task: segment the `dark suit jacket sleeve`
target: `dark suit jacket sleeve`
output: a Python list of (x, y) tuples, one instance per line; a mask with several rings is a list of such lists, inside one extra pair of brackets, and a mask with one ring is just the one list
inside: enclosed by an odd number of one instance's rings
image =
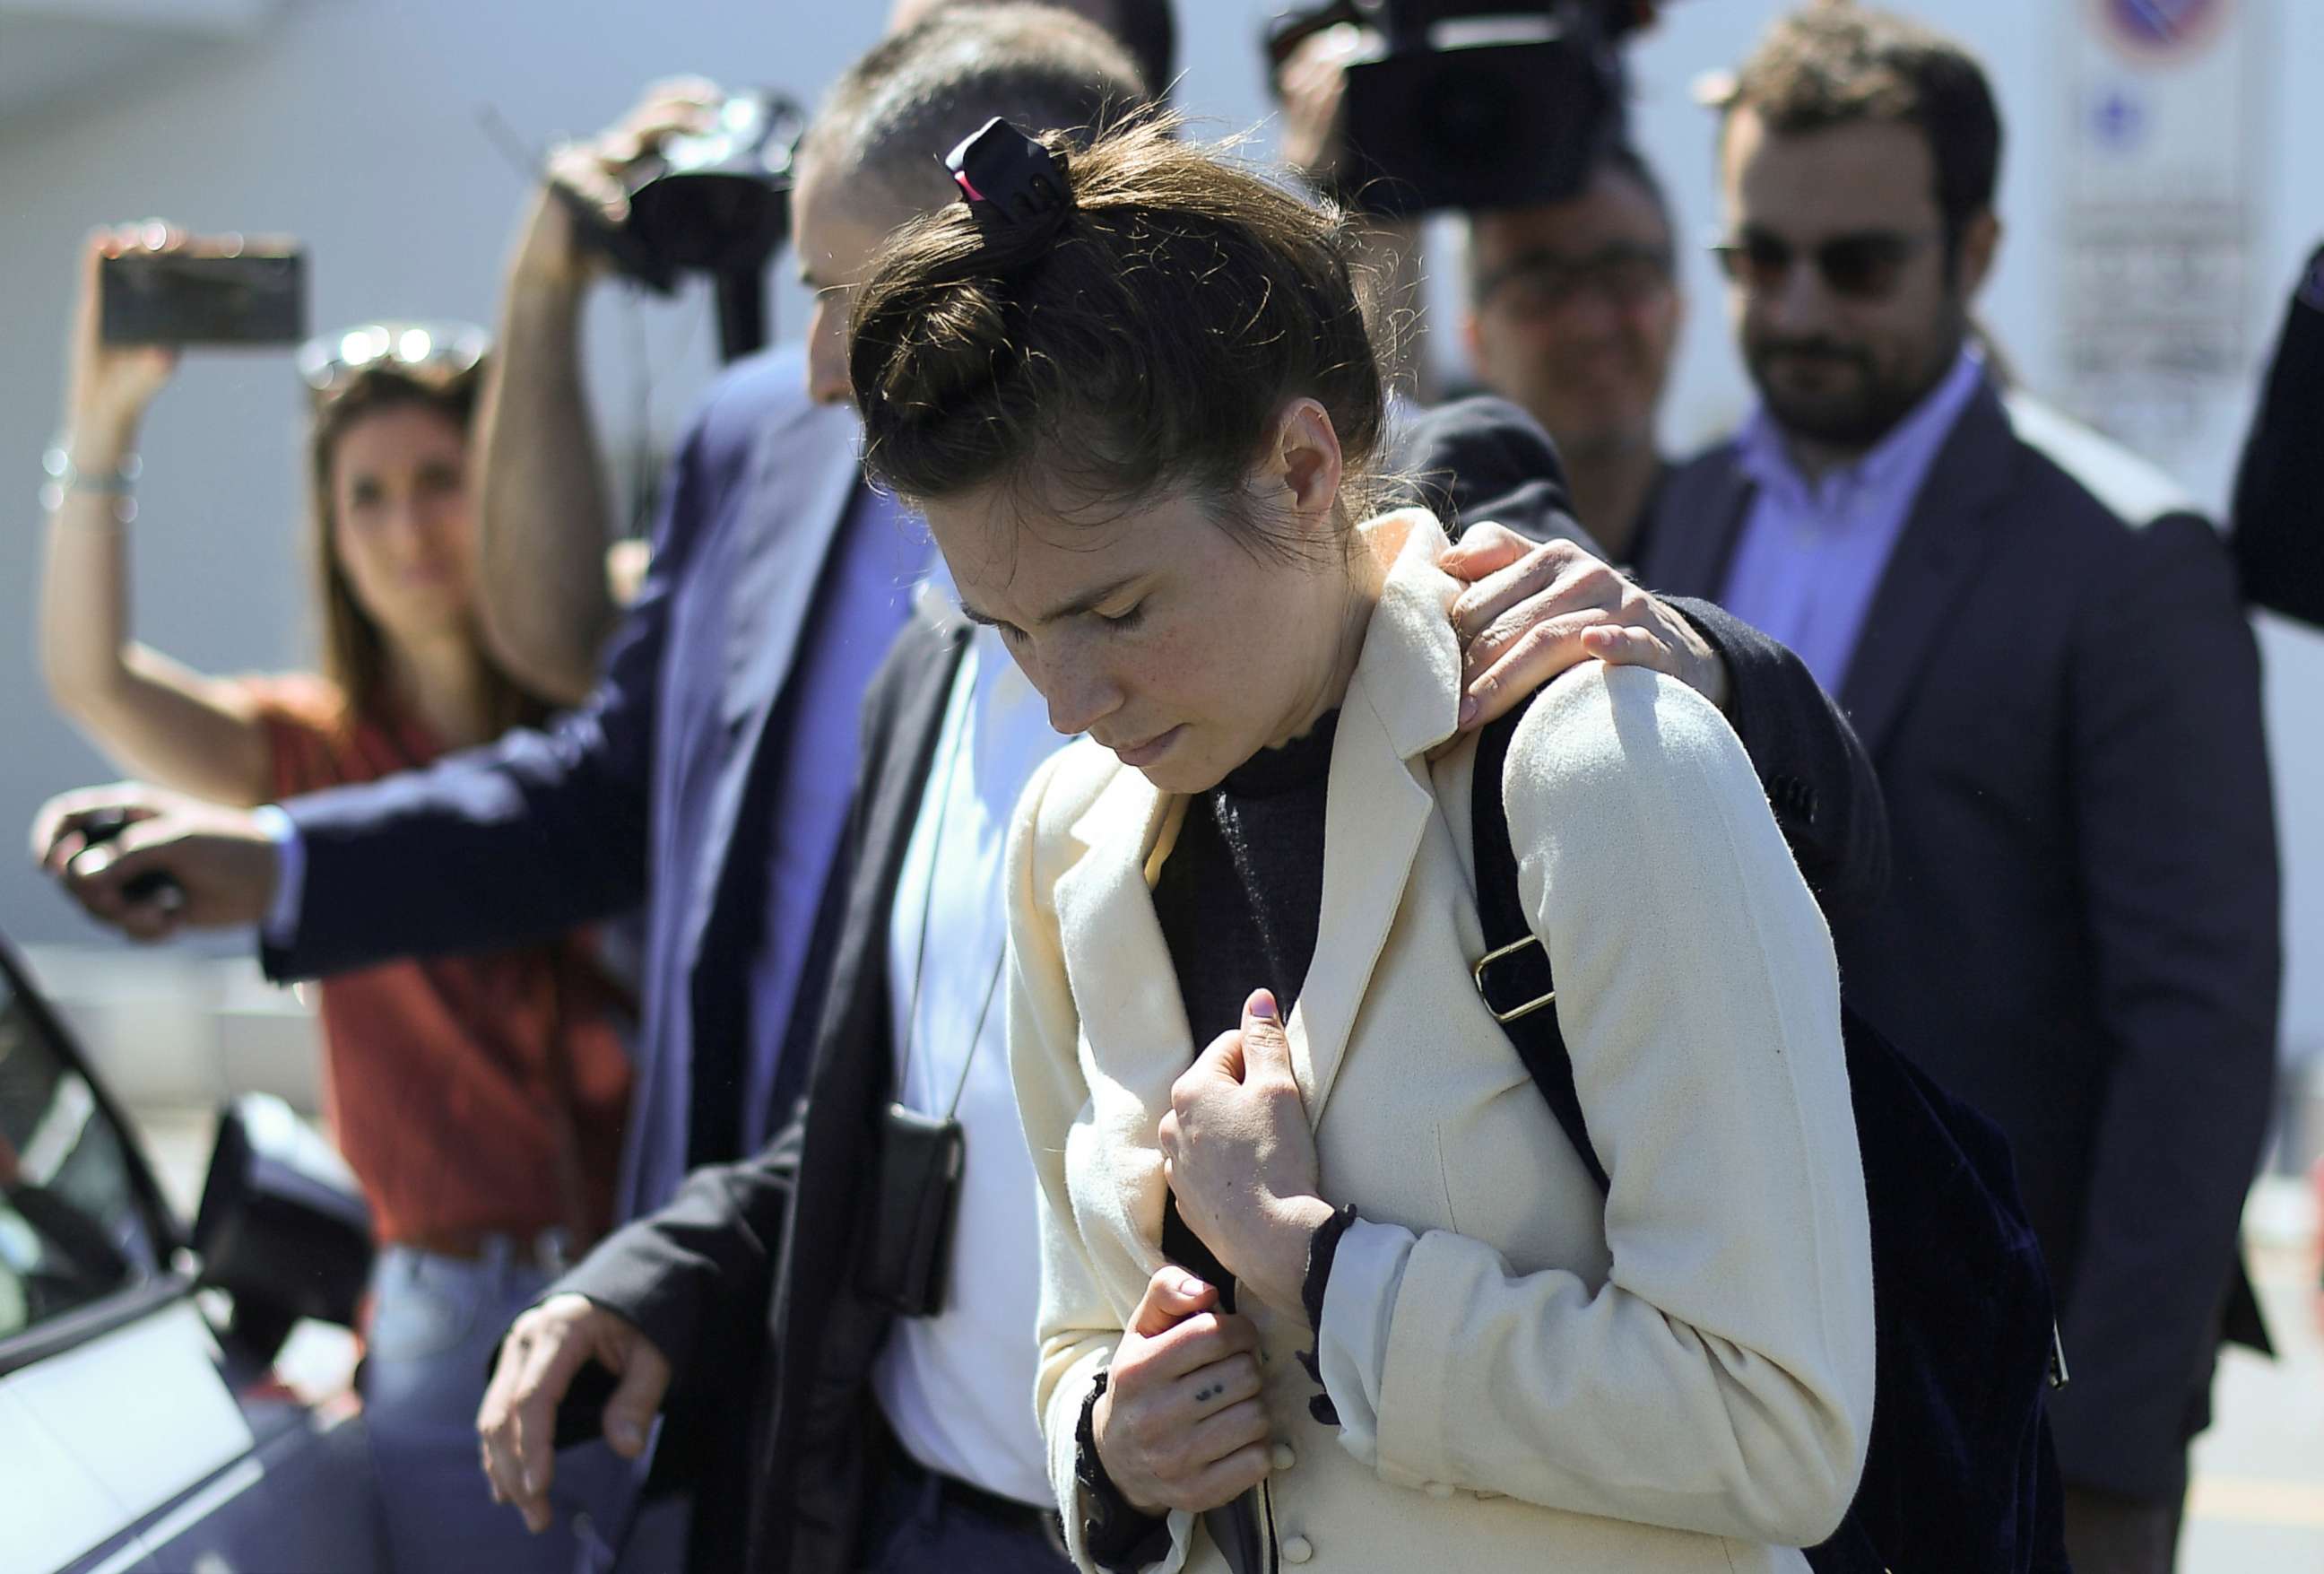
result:
[(305, 875), (296, 932), (288, 945), (262, 947), (263, 970), (275, 980), (325, 976), (399, 957), (489, 949), (540, 939), (635, 905), (644, 895), (654, 710), (671, 597), (700, 532), (712, 462), (707, 421), (697, 421), (673, 467), (645, 586), (616, 632), (604, 677), (589, 700), (541, 730), (520, 729), (484, 747), (450, 756), (427, 769), (291, 799), (283, 803), (305, 847)]
[(1831, 923), (1870, 909), (1885, 893), (1889, 873), (1889, 835), (1883, 795), (1872, 763), (1841, 711), (1795, 653), (1713, 603), (1691, 597), (1670, 597), (1670, 604), (1702, 634), (1726, 666), (1730, 688), (1724, 710), (1757, 772), (1781, 829), (1812, 891)]
[[(2234, 1269), (2240, 1209), (2257, 1162), (2273, 1085), (2280, 968), (2277, 865), (2255, 643), (2237, 601), (2226, 551), (2204, 522), (2181, 514), (2133, 533), (2108, 565), (2111, 582), (2093, 588), (2074, 634), (2070, 783), (2079, 866), (2096, 991), (2114, 1056), (2097, 1134), (2080, 1257), (2062, 1322), (2074, 1403), (2057, 1412), (2059, 1451), (2086, 1485), (2146, 1498), (2177, 1491), (2188, 1404), (2207, 1380), (2215, 1327)], [(2075, 1349), (2106, 1350), (2106, 1360), (2075, 1364)]]
[(733, 1403), (752, 1390), (742, 1379), (755, 1368), (798, 1165), (804, 1127), (795, 1119), (749, 1161), (696, 1170), (669, 1204), (612, 1234), (542, 1295), (576, 1292), (637, 1325), (672, 1366), (671, 1408), (703, 1401)]
[[(761, 1154), (740, 1163), (698, 1169), (667, 1207), (613, 1233), (544, 1295), (576, 1291), (635, 1322), (672, 1362), (675, 1390), (682, 1401), (695, 1393), (712, 1403), (733, 1402), (730, 1376), (752, 1370), (766, 1336), (767, 1313), (784, 1242), (784, 1229), (810, 1124), (821, 1119), (816, 1136), (854, 1118), (857, 1111), (805, 1104)], [(943, 643), (917, 618), (899, 634), (866, 693), (854, 788), (841, 858), (847, 875), (833, 879), (825, 900), (854, 917), (883, 896), (870, 845), (879, 836), (908, 834), (908, 823), (875, 829), (872, 789), (886, 779), (891, 759), (915, 741), (902, 736), (907, 696), (927, 683)], [(821, 1086), (825, 1056), (854, 1049), (851, 1009), (862, 983), (843, 968), (832, 981), (809, 1073), (809, 1088)], [(873, 944), (884, 944), (885, 925), (878, 924)]]
[(1560, 458), (1550, 437), (1527, 413), (1509, 401), (1480, 394), (1400, 413), (1395, 426), (1390, 462), (1406, 499), (1432, 510), (1455, 539), (1469, 522), (1492, 521), (1536, 541), (1570, 540), (1600, 559), (1611, 560), (1573, 516)]
[(2324, 247), (2309, 259), (2301, 291), (2289, 309), (2239, 469), (2234, 501), (2234, 542), (2244, 593), (2251, 601), (2324, 626), (2324, 442), (2318, 435), (2324, 431)]
[[(1670, 603), (1702, 634), (1726, 665), (1729, 689), (1726, 712), (1750, 756), (1800, 868), (1829, 915), (1868, 907), (1886, 886), (1889, 848), (1884, 804), (1873, 766), (1840, 709), (1792, 652), (1710, 603), (1677, 597)], [(1478, 396), (1406, 416), (1399, 433), (1396, 464), (1419, 499), (1453, 526), (1466, 521), (1491, 519), (1536, 540), (1569, 539), (1599, 556), (1605, 554), (1572, 517), (1561, 463), (1548, 437), (1525, 412), (1505, 400)]]

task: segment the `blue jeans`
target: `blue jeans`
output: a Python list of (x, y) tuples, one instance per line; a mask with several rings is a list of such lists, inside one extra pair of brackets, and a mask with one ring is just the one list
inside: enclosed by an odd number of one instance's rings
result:
[(484, 1257), (471, 1262), (392, 1245), (380, 1249), (372, 1274), (372, 1318), (361, 1377), (368, 1434), (380, 1485), (393, 1566), (400, 1574), (586, 1574), (612, 1562), (602, 1525), (618, 1525), (627, 1510), (636, 1469), (600, 1441), (558, 1453), (551, 1494), (556, 1523), (540, 1537), (530, 1534), (516, 1510), (492, 1503), (475, 1424), (496, 1347), (512, 1319), (537, 1301), (552, 1276), (543, 1269), (516, 1265), (505, 1241), (495, 1241)]

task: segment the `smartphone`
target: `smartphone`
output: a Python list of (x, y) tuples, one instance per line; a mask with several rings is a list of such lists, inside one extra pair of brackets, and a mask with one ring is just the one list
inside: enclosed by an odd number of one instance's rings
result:
[(107, 344), (257, 346), (299, 343), (307, 337), (306, 254), (292, 241), (260, 243), (234, 243), (231, 254), (199, 242), (193, 250), (161, 253), (135, 252), (103, 258), (100, 266), (100, 332)]
[[(166, 911), (182, 910), (187, 897), (183, 886), (174, 876), (163, 870), (151, 870), (128, 881), (122, 888), (123, 896), (134, 904), (158, 901)], [(119, 809), (106, 809), (84, 817), (78, 827), (86, 848), (104, 845), (118, 838), (133, 823), (126, 812)]]

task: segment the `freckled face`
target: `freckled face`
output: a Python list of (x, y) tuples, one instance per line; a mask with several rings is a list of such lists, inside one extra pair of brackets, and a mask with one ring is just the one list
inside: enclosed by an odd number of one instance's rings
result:
[(1249, 548), (1219, 524), (1199, 500), (1176, 495), (1124, 511), (1107, 509), (1100, 523), (1026, 508), (1022, 495), (993, 488), (928, 504), (924, 511), (971, 616), (996, 625), (1018, 664), (1048, 705), (1052, 727), (1065, 736), (1087, 732), (1164, 792), (1204, 792), (1259, 750), (1298, 735), (1335, 702), (1335, 665), (1349, 611), (1350, 575), (1333, 552), (1290, 562)]

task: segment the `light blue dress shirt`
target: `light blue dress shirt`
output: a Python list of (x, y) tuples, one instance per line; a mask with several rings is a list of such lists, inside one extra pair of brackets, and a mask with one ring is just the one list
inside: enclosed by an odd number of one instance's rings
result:
[(1854, 463), (1811, 480), (1794, 466), (1776, 422), (1763, 407), (1753, 415), (1738, 438), (1738, 464), (1757, 487), (1719, 598), (1724, 608), (1798, 653), (1828, 693), (1840, 694), (1877, 588), (1934, 458), (1984, 378), (1983, 356), (1966, 346), (1950, 371), (1881, 442)]

